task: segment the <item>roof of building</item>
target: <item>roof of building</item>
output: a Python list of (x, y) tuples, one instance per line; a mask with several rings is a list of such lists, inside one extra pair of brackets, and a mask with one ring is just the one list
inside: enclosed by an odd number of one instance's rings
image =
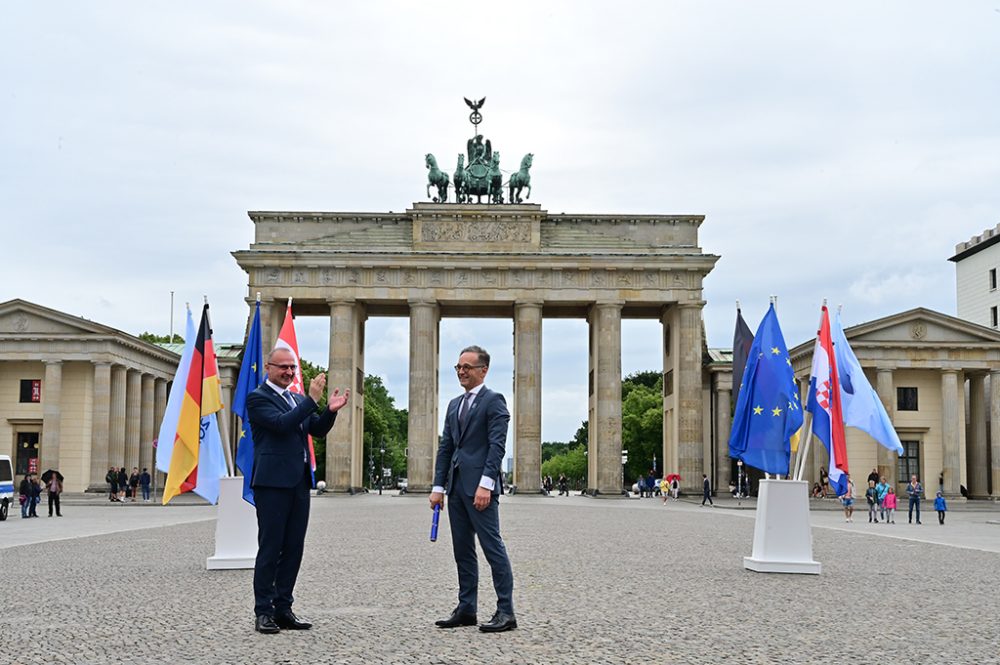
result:
[(1000, 242), (1000, 223), (995, 228), (985, 230), (982, 234), (973, 237), (968, 241), (956, 245), (955, 250), (955, 255), (948, 260), (957, 262)]

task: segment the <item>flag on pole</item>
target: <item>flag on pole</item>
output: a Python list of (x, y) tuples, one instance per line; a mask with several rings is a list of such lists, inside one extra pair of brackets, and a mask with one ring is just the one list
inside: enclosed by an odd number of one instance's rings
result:
[(729, 444), (730, 456), (767, 473), (786, 474), (789, 468), (792, 437), (796, 435), (803, 422), (803, 416), (789, 356), (772, 303), (760, 325), (750, 349), (739, 392)]
[(733, 374), (732, 383), (734, 387), (733, 399), (737, 401), (749, 352), (754, 340), (754, 336), (742, 316), (741, 311), (738, 305), (733, 344), (733, 359), (732, 364)]
[(806, 410), (813, 415), (812, 433), (823, 442), (829, 454), (828, 478), (831, 487), (839, 497), (847, 491), (848, 466), (846, 448), (846, 441), (837, 363), (831, 331), (827, 307), (823, 305), (821, 315), (820, 326), (815, 344)]
[[(304, 395), (301, 366), (292, 312), (291, 299), (289, 299), (283, 324), (273, 349), (285, 349), (291, 353), (297, 367), (294, 379), (288, 387), (289, 391), (297, 394)], [(313, 486), (315, 487), (316, 458), (312, 436), (308, 435), (308, 441), (309, 455)]]
[(897, 433), (878, 395), (869, 382), (843, 331), (839, 311), (835, 317), (832, 333), (841, 393), (844, 424), (865, 431), (882, 446), (902, 456), (904, 450)]
[[(197, 489), (201, 475), (201, 489), (195, 492), (214, 503), (218, 497), (218, 479), (227, 472), (215, 415), (222, 407), (220, 385), (206, 303), (203, 310), (189, 366), (184, 394), (176, 427), (176, 434), (163, 496), (163, 504), (167, 504), (176, 495)], [(199, 472), (199, 463), (206, 465)]]
[(250, 485), (252, 474), (254, 454), (254, 444), (246, 404), (247, 397), (263, 382), (262, 336), (260, 318), (260, 304), (258, 300), (248, 336), (233, 403), (233, 412), (240, 417), (241, 424), (237, 446), (236, 463), (243, 475), (243, 498), (252, 505), (255, 505), (253, 491)]
[(158, 434), (156, 450), (156, 469), (164, 473), (169, 473), (177, 427), (186, 388), (188, 373), (195, 344), (195, 338), (196, 334), (190, 307), (187, 307), (187, 317), (185, 333), (185, 344), (177, 370), (174, 377), (164, 414)]

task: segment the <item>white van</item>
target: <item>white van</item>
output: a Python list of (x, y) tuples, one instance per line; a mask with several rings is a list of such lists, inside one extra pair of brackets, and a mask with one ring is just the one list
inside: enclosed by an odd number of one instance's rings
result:
[(14, 480), (12, 463), (10, 457), (5, 455), (0, 455), (0, 521), (6, 520), (10, 504), (14, 501)]

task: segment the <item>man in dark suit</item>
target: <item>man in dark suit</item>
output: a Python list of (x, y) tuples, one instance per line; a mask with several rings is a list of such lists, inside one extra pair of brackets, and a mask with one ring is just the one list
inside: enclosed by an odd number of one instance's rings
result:
[(321, 416), (317, 414), (317, 401), (321, 398), (327, 379), (321, 372), (310, 383), (307, 396), (293, 394), (288, 389), (295, 378), (298, 368), (295, 356), (286, 349), (276, 349), (269, 354), (266, 364), (268, 379), (247, 397), (247, 410), (254, 441), (254, 459), (251, 483), (254, 493), (258, 526), (258, 547), (253, 582), (255, 601), (255, 630), (262, 633), (277, 633), (281, 628), (302, 630), (311, 628), (312, 624), (292, 613), (293, 590), (301, 562), (309, 513), (311, 470), (308, 449), (308, 435), (323, 437), (333, 427), (337, 412), (348, 401), (349, 389), (342, 395), (334, 389)]
[(483, 632), (501, 632), (517, 627), (512, 601), (513, 575), (505, 547), (500, 535), (498, 500), (502, 485), (500, 474), (510, 416), (503, 396), (486, 388), (483, 382), (489, 369), (490, 355), (479, 346), (470, 346), (462, 351), (455, 369), (465, 393), (450, 402), (435, 464), (434, 486), (430, 497), (431, 508), (444, 504), (444, 493), (449, 495), (448, 512), (454, 553), (459, 575), (458, 605), (447, 619), (437, 621), (436, 625), (441, 628), (476, 625), (477, 619), (478, 563), (475, 541), (477, 536), (490, 566), (497, 597), (497, 610), (490, 621), (479, 626)]

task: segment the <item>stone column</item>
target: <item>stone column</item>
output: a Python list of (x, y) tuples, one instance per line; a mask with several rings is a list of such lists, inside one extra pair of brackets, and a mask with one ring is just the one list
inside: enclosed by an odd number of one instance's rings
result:
[(438, 440), (438, 361), (439, 349), (438, 328), (440, 317), (438, 304), (431, 300), (410, 300), (409, 305), (409, 390), (408, 413), (408, 455), (407, 460), (408, 492), (429, 492), (433, 484), (434, 466)]
[[(964, 410), (964, 395), (960, 392), (959, 371), (952, 369), (943, 369), (941, 377), (943, 468), (945, 493), (950, 496), (959, 495), (960, 477), (960, 443), (961, 439), (959, 409)], [(939, 470), (925, 467), (923, 480), (928, 497), (933, 497), (936, 490)]]
[(519, 493), (539, 493), (541, 489), (541, 410), (542, 306), (541, 302), (517, 302), (515, 306), (514, 341), (514, 481)]
[(49, 468), (60, 469), (60, 437), (62, 386), (62, 360), (45, 361), (45, 371), (42, 388), (43, 423), (42, 429), (39, 473)]
[[(168, 391), (168, 384), (166, 379), (158, 378), (155, 379), (154, 394), (154, 425), (153, 438), (158, 438), (160, 428), (162, 425), (166, 407)], [(154, 449), (150, 466), (150, 473), (155, 475), (156, 457), (156, 452)], [(157, 482), (159, 488), (163, 483)]]
[(111, 382), (111, 364), (106, 362), (94, 362), (94, 370), (91, 439), (90, 482), (88, 490), (107, 491), (107, 486), (104, 480), (108, 470), (109, 463), (109, 437)]
[[(266, 300), (262, 299), (261, 304), (260, 311), (262, 346), (264, 358), (273, 348), (282, 322), (279, 318), (276, 328), (274, 320), (276, 313), (283, 316), (285, 310), (281, 307), (273, 300)], [(252, 323), (254, 312), (255, 299), (247, 299), (250, 303), (250, 310), (247, 331)]]
[(991, 497), (1000, 499), (1000, 370), (991, 370), (990, 375), (991, 384), (990, 397), (990, 457)]
[[(877, 368), (876, 389), (879, 398), (887, 412), (891, 422), (895, 422), (896, 415), (895, 410), (895, 394), (893, 370), (888, 368)], [(898, 454), (885, 448), (876, 442), (878, 472), (887, 479), (885, 480), (890, 487), (896, 488), (898, 469)]]
[(127, 369), (121, 365), (113, 365), (111, 369), (111, 389), (108, 458), (108, 464), (118, 468), (126, 463), (126, 453), (125, 449), (126, 435), (126, 379)]
[(156, 435), (154, 431), (155, 405), (155, 378), (149, 374), (141, 374), (140, 436), (139, 451), (139, 465), (140, 473), (143, 468), (152, 468), (153, 455), (152, 440)]
[(731, 461), (728, 443), (731, 431), (732, 415), (732, 374), (724, 377), (720, 374), (716, 374), (716, 391), (717, 398), (715, 418), (716, 422), (716, 473), (712, 488), (719, 493), (726, 493), (731, 477)]
[(622, 451), (621, 349), (621, 314), (623, 302), (592, 304), (588, 317), (590, 332), (590, 393), (589, 402), (588, 485), (591, 492), (614, 497), (620, 496), (623, 488), (621, 455)]
[[(268, 321), (268, 326), (269, 332), (263, 335), (263, 354), (265, 358), (270, 351), (274, 348), (279, 334), (286, 318), (288, 306), (287, 299), (276, 299), (270, 303)], [(263, 302), (262, 304), (262, 325), (264, 315)]]
[(683, 491), (697, 493), (701, 491), (702, 474), (706, 472), (703, 451), (702, 355), (703, 348), (702, 321), (701, 315), (704, 301), (679, 303), (679, 342), (678, 357), (675, 363), (676, 427), (677, 432), (678, 472), (682, 476), (681, 487)]
[(350, 388), (351, 397), (347, 405), (339, 411), (335, 424), (326, 438), (326, 481), (329, 491), (352, 492), (361, 487), (361, 480), (363, 417), (363, 372), (360, 349), (362, 345), (363, 307), (352, 300), (330, 300), (330, 356), (327, 386), (329, 390)]
[(141, 404), (142, 400), (141, 383), (141, 373), (136, 370), (128, 370), (126, 377), (126, 412), (125, 435), (125, 460), (126, 472), (130, 474), (133, 467), (137, 467), (139, 463), (139, 457), (141, 425)]
[(970, 422), (969, 432), (972, 436), (968, 439), (966, 456), (968, 489), (971, 498), (985, 498), (989, 496), (988, 482), (989, 470), (986, 412), (985, 383), (985, 374), (980, 374), (969, 375)]

